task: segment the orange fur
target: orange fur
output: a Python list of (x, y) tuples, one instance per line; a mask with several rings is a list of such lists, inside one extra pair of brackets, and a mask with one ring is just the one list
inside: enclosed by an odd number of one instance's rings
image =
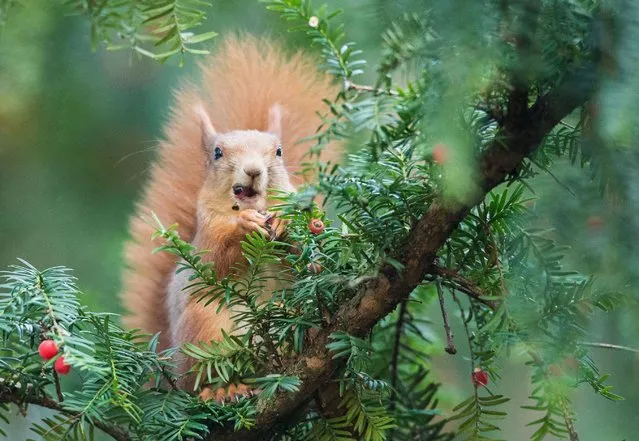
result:
[[(217, 188), (208, 173), (206, 149), (202, 148), (202, 120), (197, 107), (201, 105), (219, 134), (235, 130), (271, 131), (280, 110), (272, 106), (281, 105), (281, 140), (285, 153), (283, 157), (288, 171), (297, 171), (310, 142), (298, 143), (300, 139), (312, 135), (320, 124), (317, 112), (326, 110), (322, 99), (336, 95), (337, 89), (326, 75), (318, 74), (315, 61), (307, 55), (299, 52), (289, 57), (275, 44), (252, 37), (244, 36), (225, 39), (217, 52), (201, 65), (202, 83), (200, 89), (189, 84), (176, 94), (176, 103), (165, 131), (165, 138), (159, 145), (157, 160), (152, 167), (150, 177), (130, 225), (131, 239), (125, 246), (126, 269), (124, 273), (122, 299), (128, 314), (124, 318), (125, 325), (154, 334), (160, 332), (160, 348), (170, 346), (169, 332), (170, 322), (169, 311), (166, 307), (169, 286), (176, 263), (175, 257), (167, 253), (150, 253), (158, 244), (150, 240), (155, 227), (150, 223), (151, 212), (155, 213), (164, 225), (178, 224), (178, 232), (182, 238), (212, 251), (208, 258), (216, 262), (216, 267), (222, 276), (239, 258), (239, 236), (246, 233), (231, 219), (233, 212), (209, 216), (207, 210), (217, 210), (222, 200), (217, 194), (208, 194)], [(183, 339), (191, 341), (213, 339), (230, 319), (224, 311), (212, 323), (210, 311), (216, 309), (212, 304), (206, 313), (194, 303), (187, 303), (182, 315), (191, 314), (192, 320), (185, 320)], [(329, 146), (322, 159), (338, 154), (338, 149)], [(239, 132), (243, 140), (255, 135), (264, 143), (257, 132)], [(295, 186), (304, 180), (299, 176), (290, 176)], [(256, 153), (238, 149), (234, 154), (247, 155)]]

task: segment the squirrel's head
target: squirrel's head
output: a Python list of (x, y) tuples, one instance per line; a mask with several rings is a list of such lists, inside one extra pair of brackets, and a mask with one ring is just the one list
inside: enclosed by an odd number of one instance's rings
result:
[(207, 159), (207, 176), (199, 200), (201, 207), (207, 211), (223, 214), (229, 214), (248, 208), (263, 210), (268, 207), (267, 190), (272, 189), (287, 191), (293, 190), (283, 159), (284, 151), (280, 141), (281, 131), (281, 108), (276, 104), (269, 111), (268, 130), (264, 132), (253, 130), (234, 131), (223, 133), (216, 132), (204, 108), (197, 109), (202, 132), (202, 143)]

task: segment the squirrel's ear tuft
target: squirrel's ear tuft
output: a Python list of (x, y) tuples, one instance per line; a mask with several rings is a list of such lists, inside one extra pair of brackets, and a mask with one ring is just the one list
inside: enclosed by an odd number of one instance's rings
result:
[(280, 139), (282, 134), (282, 123), (281, 125), (282, 113), (281, 107), (278, 102), (269, 108), (268, 123), (267, 132), (271, 133), (275, 135)]
[(199, 120), (201, 131), (201, 137), (202, 147), (206, 150), (210, 149), (215, 142), (216, 132), (213, 126), (209, 116), (203, 105), (200, 104), (195, 107), (195, 112)]

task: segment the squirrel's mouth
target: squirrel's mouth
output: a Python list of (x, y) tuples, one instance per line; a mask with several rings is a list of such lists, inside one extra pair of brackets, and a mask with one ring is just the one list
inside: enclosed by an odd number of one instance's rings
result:
[(246, 186), (239, 184), (235, 184), (232, 188), (235, 197), (241, 200), (251, 198), (258, 195), (260, 194), (251, 186)]

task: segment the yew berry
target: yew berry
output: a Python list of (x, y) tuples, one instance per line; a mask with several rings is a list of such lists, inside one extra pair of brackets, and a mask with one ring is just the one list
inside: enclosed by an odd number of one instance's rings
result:
[(566, 357), (563, 361), (563, 363), (566, 367), (571, 369), (571, 370), (575, 371), (580, 368), (579, 367), (579, 362), (576, 358), (572, 357)]
[(55, 362), (54, 364), (54, 368), (57, 373), (61, 375), (66, 375), (70, 372), (71, 368), (71, 365), (67, 364), (64, 359), (64, 356), (60, 356)]
[(595, 230), (600, 228), (604, 225), (605, 221), (604, 220), (601, 216), (593, 215), (588, 218), (586, 222), (589, 228)]
[(320, 264), (316, 262), (312, 262), (307, 265), (307, 270), (312, 273), (317, 274), (321, 273), (323, 269), (321, 265)]
[(556, 377), (562, 375), (562, 370), (560, 366), (556, 364), (551, 364), (548, 368), (548, 370), (549, 374)]
[(434, 146), (432, 153), (433, 159), (436, 164), (443, 165), (447, 161), (448, 157), (448, 149), (446, 145), (447, 144), (439, 143)]
[(488, 374), (487, 372), (479, 368), (475, 368), (472, 373), (472, 381), (475, 387), (485, 386), (487, 385), (489, 381)]
[(316, 234), (314, 235), (321, 234), (324, 230), (324, 223), (319, 219), (312, 219), (310, 222), (308, 227), (312, 234)]
[(58, 354), (58, 349), (54, 341), (50, 339), (48, 339), (41, 342), (38, 348), (38, 351), (41, 357), (45, 360), (50, 360)]

